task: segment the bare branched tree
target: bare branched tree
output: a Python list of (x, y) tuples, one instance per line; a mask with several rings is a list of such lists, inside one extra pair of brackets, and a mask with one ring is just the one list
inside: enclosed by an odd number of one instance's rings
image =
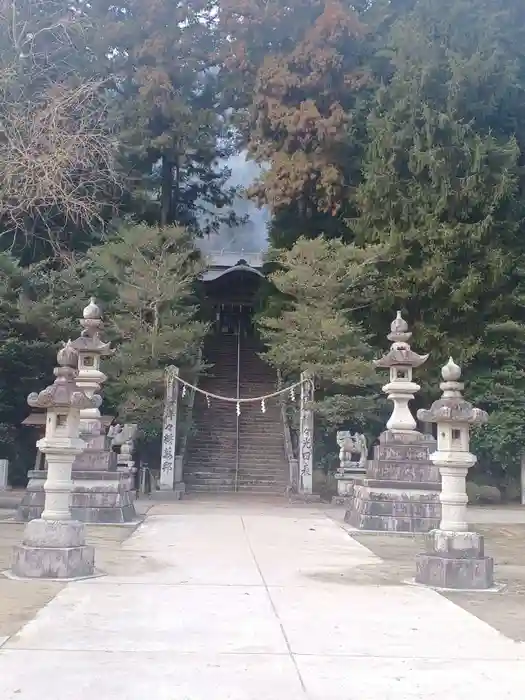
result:
[(0, 164), (0, 223), (2, 230), (32, 236), (44, 234), (50, 242), (58, 244), (62, 231), (72, 226), (90, 228), (101, 224), (101, 216), (118, 194), (120, 179), (117, 163), (117, 142), (109, 116), (108, 76), (97, 75), (95, 61), (90, 54), (89, 38), (93, 36), (93, 29), (80, 4), (58, 0), (0, 0)]

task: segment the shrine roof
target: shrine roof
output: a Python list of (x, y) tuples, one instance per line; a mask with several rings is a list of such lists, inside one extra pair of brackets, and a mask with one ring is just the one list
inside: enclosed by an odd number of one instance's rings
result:
[(211, 281), (230, 273), (242, 271), (257, 275), (263, 277), (261, 270), (263, 263), (263, 254), (259, 252), (254, 252), (248, 253), (243, 251), (237, 252), (222, 252), (208, 253), (208, 258), (210, 262), (208, 269), (203, 273), (202, 278), (205, 281)]

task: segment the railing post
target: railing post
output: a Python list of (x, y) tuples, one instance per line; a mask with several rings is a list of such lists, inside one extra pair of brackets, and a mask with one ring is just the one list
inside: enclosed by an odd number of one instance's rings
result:
[(306, 495), (311, 495), (313, 492), (313, 450), (314, 428), (314, 421), (312, 404), (314, 396), (314, 390), (313, 377), (307, 372), (301, 373), (301, 394), (300, 417), (299, 456), (299, 472), (300, 481), (299, 486), (300, 492)]
[(176, 478), (175, 460), (176, 456), (177, 417), (179, 384), (177, 380), (179, 374), (179, 369), (174, 366), (169, 366), (166, 371), (166, 391), (163, 423), (160, 482), (160, 490), (169, 491), (175, 490)]

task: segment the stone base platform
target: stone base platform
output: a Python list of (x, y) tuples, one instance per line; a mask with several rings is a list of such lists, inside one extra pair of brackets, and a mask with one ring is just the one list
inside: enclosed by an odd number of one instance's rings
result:
[(28, 523), (25, 529), (22, 544), (14, 547), (11, 571), (14, 576), (22, 578), (39, 579), (72, 579), (88, 577), (94, 575), (94, 551), (93, 547), (85, 545), (84, 525), (77, 521), (49, 521), (37, 519)]
[(345, 522), (356, 528), (364, 530), (418, 533), (425, 533), (439, 526), (441, 514), (441, 504), (439, 498), (440, 490), (428, 484), (420, 484), (377, 481), (366, 479), (355, 484), (345, 516)]
[(149, 496), (152, 500), (163, 502), (169, 502), (181, 500), (184, 496), (186, 492), (185, 483), (181, 482), (176, 485), (174, 489), (166, 489), (152, 490)]
[(438, 588), (472, 590), (484, 590), (492, 588), (494, 584), (494, 563), (492, 558), (484, 556), (484, 538), (479, 534), (472, 532), (451, 532), (435, 530), (427, 534), (425, 541), (425, 552), (416, 556), (416, 583), (427, 585)]
[(117, 471), (118, 454), (108, 448), (106, 436), (89, 437), (80, 435), (90, 446), (76, 457), (72, 469), (73, 473), (91, 471), (99, 472), (104, 471)]
[[(72, 517), (80, 522), (91, 523), (122, 523), (131, 522), (137, 519), (134, 503), (136, 494), (134, 487), (132, 475), (120, 472), (96, 471), (74, 471), (73, 476), (74, 487), (71, 499), (71, 507)], [(44, 509), (45, 494), (44, 489), (44, 483), (48, 473), (42, 470), (29, 472), (29, 481), (26, 492), (17, 510), (16, 519), (27, 522), (40, 517)]]
[(360, 482), (366, 475), (366, 471), (362, 469), (357, 469), (355, 470), (347, 470), (343, 473), (336, 473), (334, 476), (337, 483), (337, 495), (332, 497), (331, 501), (333, 505), (349, 507), (352, 501), (355, 484)]
[(432, 436), (413, 431), (402, 432), (386, 431), (379, 437), (379, 444), (374, 447), (373, 459), (368, 462), (366, 477), (355, 482), (349, 500), (345, 520), (350, 525), (361, 530), (414, 533), (424, 533), (439, 527), (441, 516), (441, 505), (439, 497), (441, 488), (439, 470), (429, 459), (429, 455), (436, 450), (436, 442)]

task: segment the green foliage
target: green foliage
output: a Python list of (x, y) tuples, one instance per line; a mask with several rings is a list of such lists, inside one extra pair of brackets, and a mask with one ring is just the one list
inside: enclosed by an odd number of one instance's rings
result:
[(163, 225), (179, 224), (198, 232), (210, 232), (222, 221), (235, 221), (229, 207), (234, 192), (224, 185), (230, 172), (217, 164), (218, 159), (231, 153), (230, 133), (219, 105), (219, 87), (217, 83), (217, 34), (213, 17), (213, 3), (206, 0), (192, 0), (182, 3), (172, 0), (124, 0), (117, 5), (106, 0), (95, 0), (91, 11), (96, 21), (102, 23), (102, 42), (99, 50), (107, 55), (107, 71), (115, 75), (114, 119), (118, 123), (122, 165), (128, 174), (129, 186), (125, 200), (125, 208), (142, 220)]
[(359, 244), (380, 243), (389, 247), (389, 257), (382, 265), (370, 327), (379, 336), (396, 306), (404, 309), (413, 326), (419, 347), (432, 351), (433, 368), (427, 376), (432, 388), (425, 387), (424, 401), (435, 397), (438, 367), (450, 353), (467, 368), (466, 375), (471, 381), (468, 397), (497, 414), (479, 438), (486, 460), (490, 451), (494, 460), (509, 467), (516, 463), (516, 411), (520, 412), (516, 391), (522, 384), (519, 368), (525, 359), (516, 335), (523, 336), (523, 279), (525, 249), (521, 233), (524, 214), (522, 161), (524, 101), (523, 25), (516, 22), (521, 11), (505, 0), (446, 0), (420, 0), (409, 13), (393, 24), (388, 43), (393, 69), (392, 79), (378, 90), (368, 122), (369, 145), (364, 166), (364, 181), (357, 194), (360, 216), (354, 223)]
[[(372, 407), (370, 396), (378, 380), (371, 364), (372, 352), (362, 327), (356, 320), (355, 312), (370, 303), (370, 296), (376, 275), (374, 266), (381, 254), (381, 249), (377, 247), (362, 248), (346, 245), (339, 240), (309, 239), (300, 238), (290, 250), (273, 251), (273, 261), (278, 267), (269, 277), (280, 294), (280, 305), (262, 314), (258, 320), (262, 336), (269, 347), (263, 356), (285, 376), (307, 371), (315, 376), (319, 388), (316, 410), (323, 420), (333, 426), (351, 417), (356, 424), (360, 423), (356, 408), (364, 415)], [(343, 388), (345, 395), (338, 395)]]
[[(193, 371), (206, 327), (199, 321), (195, 282), (203, 266), (191, 239), (234, 219), (220, 158), (234, 151), (234, 136), (266, 170), (249, 194), (272, 209), (270, 285), (263, 288), (264, 310), (259, 320), (267, 348), (265, 359), (289, 377), (308, 369), (317, 376), (319, 422), (333, 451), (333, 428), (342, 424), (375, 435), (385, 417), (370, 359), (385, 351), (385, 332), (399, 307), (411, 324), (416, 350), (432, 352), (421, 378), (423, 389), (417, 403), (425, 405), (437, 397), (439, 368), (450, 353), (463, 365), (468, 397), (491, 414), (490, 426), (476, 433), (474, 443), (485, 470), (516, 470), (522, 450), (521, 427), (525, 419), (525, 251), (523, 228), (525, 217), (525, 5), (515, 0), (242, 0), (138, 1), (0, 0), (0, 249), (0, 300), (0, 436), (7, 457), (26, 463), (19, 424), (26, 414), (25, 395), (49, 382), (58, 342), (79, 334), (78, 315), (92, 293), (102, 300), (109, 322), (106, 333), (118, 350), (111, 362), (105, 401), (128, 419), (140, 421), (149, 436), (158, 436), (164, 365), (174, 363)], [(114, 234), (109, 223), (117, 213), (140, 225), (126, 224)]]
[(40, 336), (38, 329), (25, 319), (19, 303), (20, 297), (27, 292), (30, 285), (30, 274), (19, 266), (16, 260), (7, 254), (0, 254), (0, 416), (1, 456), (10, 460), (10, 478), (14, 486), (24, 484), (25, 474), (34, 462), (36, 437), (30, 428), (22, 427), (21, 423), (27, 416), (29, 412), (26, 399), (30, 392), (48, 385), (56, 354), (55, 346)]
[(159, 228), (143, 225), (128, 225), (121, 228), (117, 235), (102, 245), (92, 248), (89, 257), (95, 267), (105, 272), (114, 289), (114, 298), (108, 314), (117, 346), (116, 355), (106, 364), (109, 378), (107, 396), (117, 406), (121, 420), (138, 423), (149, 436), (159, 436), (164, 396), (164, 369), (171, 364), (195, 371), (199, 369), (199, 351), (208, 326), (196, 319), (198, 309), (195, 296), (196, 281), (203, 268), (203, 262), (197, 254), (188, 232), (176, 227)]
[[(106, 320), (103, 336), (111, 342), (116, 351), (112, 358), (105, 361), (104, 370), (108, 375), (108, 382), (104, 389), (104, 406), (106, 411), (117, 412), (121, 421), (138, 422), (146, 442), (158, 442), (163, 412), (165, 367), (173, 363), (189, 373), (200, 370), (200, 347), (208, 326), (196, 319), (198, 307), (195, 291), (197, 278), (204, 264), (196, 252), (190, 235), (182, 229), (174, 227), (163, 228), (127, 224), (118, 229), (106, 242), (92, 248), (87, 256), (66, 266), (37, 264), (23, 272), (25, 284), (15, 287), (13, 302), (22, 321), (40, 341), (40, 348), (45, 349), (46, 369), (42, 381), (49, 383), (57, 347), (64, 339), (77, 337), (81, 330), (79, 319), (89, 296), (94, 295), (102, 303)], [(34, 383), (22, 397), (23, 407), (27, 393), (35, 389)], [(15, 347), (23, 341), (19, 334), (14, 341)]]

